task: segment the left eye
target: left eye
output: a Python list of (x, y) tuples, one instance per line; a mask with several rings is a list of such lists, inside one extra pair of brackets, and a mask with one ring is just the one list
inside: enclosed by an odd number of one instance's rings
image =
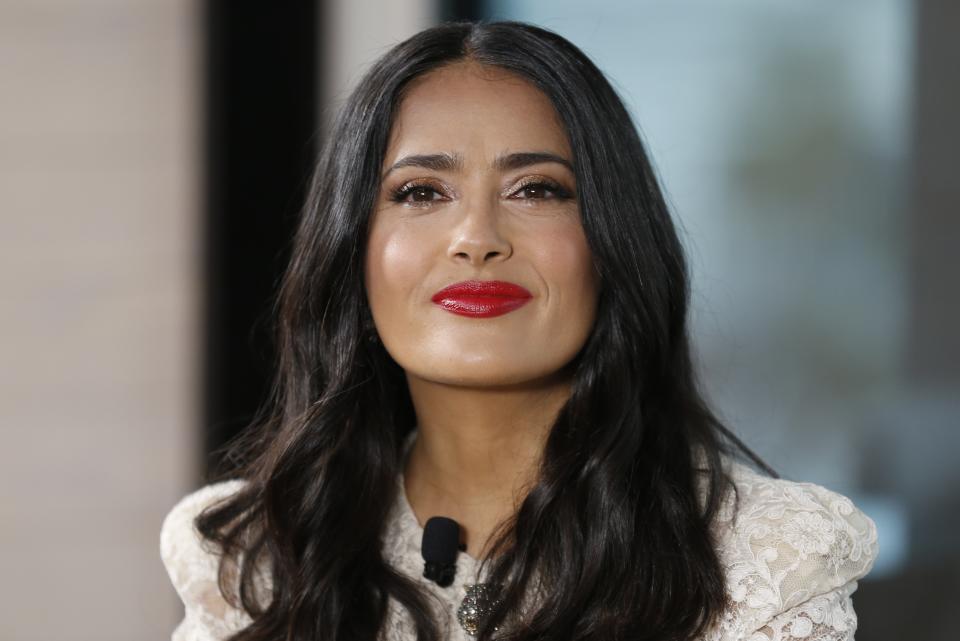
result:
[(567, 197), (566, 193), (559, 185), (543, 182), (532, 182), (524, 185), (513, 194), (521, 199), (540, 199), (563, 198)]

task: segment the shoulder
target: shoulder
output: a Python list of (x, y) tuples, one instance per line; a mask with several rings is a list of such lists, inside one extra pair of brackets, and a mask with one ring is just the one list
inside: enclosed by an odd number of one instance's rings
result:
[(208, 641), (224, 638), (249, 624), (250, 620), (246, 613), (229, 605), (220, 592), (218, 580), (220, 554), (215, 544), (205, 539), (195, 527), (195, 520), (205, 508), (229, 497), (244, 487), (246, 482), (241, 480), (229, 480), (203, 487), (180, 499), (164, 518), (160, 533), (160, 555), (173, 586), (184, 604), (185, 617), (173, 635), (173, 640)]
[(739, 463), (732, 463), (729, 468), (734, 490), (727, 498), (716, 522), (718, 552), (725, 571), (730, 605), (724, 624), (743, 633), (762, 630), (763, 636), (742, 638), (773, 639), (783, 638), (776, 626), (813, 630), (816, 626), (831, 630), (832, 636), (807, 635), (811, 638), (846, 639), (837, 631), (849, 631), (850, 639), (857, 622), (849, 600), (858, 580), (870, 571), (878, 551), (878, 539), (875, 524), (846, 497), (816, 484), (775, 479), (762, 475)]
[(172, 563), (188, 560), (193, 561), (215, 561), (216, 552), (195, 528), (194, 521), (204, 509), (230, 497), (245, 486), (245, 481), (237, 479), (211, 484), (196, 490), (180, 499), (166, 515), (161, 526), (160, 537), (161, 558), (170, 570)]

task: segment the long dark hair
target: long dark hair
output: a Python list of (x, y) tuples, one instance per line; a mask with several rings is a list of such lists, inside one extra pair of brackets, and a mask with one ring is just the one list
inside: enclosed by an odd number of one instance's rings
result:
[[(503, 524), (487, 564), (489, 581), (501, 585), (502, 604), (480, 630), (480, 641), (496, 636), (520, 641), (545, 640), (690, 639), (707, 628), (726, 603), (724, 577), (711, 534), (711, 522), (730, 484), (722, 464), (725, 453), (752, 456), (712, 413), (698, 391), (687, 332), (688, 274), (682, 247), (640, 138), (620, 98), (596, 66), (574, 45), (553, 32), (520, 22), (458, 23), (428, 28), (394, 47), (374, 64), (345, 103), (317, 165), (276, 304), (277, 373), (270, 402), (230, 451), (238, 475), (248, 481), (238, 493), (198, 517), (197, 526), (205, 537), (222, 545), (221, 590), (254, 620), (234, 641), (374, 640), (383, 624), (389, 598), (408, 611), (420, 641), (441, 639), (426, 592), (384, 560), (381, 549), (387, 515), (394, 500), (403, 440), (416, 423), (403, 372), (378, 341), (365, 295), (363, 269), (368, 220), (380, 187), (380, 172), (394, 114), (408, 82), (427, 71), (468, 59), (519, 74), (548, 95), (565, 127), (572, 150), (582, 223), (602, 282), (593, 332), (570, 366), (574, 385), (548, 437), (538, 480), (511, 521)], [(267, 559), (274, 580), (266, 608), (256, 592), (254, 566)], [(540, 594), (533, 609), (518, 615), (526, 594)], [(228, 578), (228, 566), (242, 569), (235, 590)]]

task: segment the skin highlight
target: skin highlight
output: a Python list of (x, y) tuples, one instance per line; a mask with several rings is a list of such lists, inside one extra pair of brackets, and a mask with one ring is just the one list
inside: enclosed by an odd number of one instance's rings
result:
[[(565, 366), (579, 353), (593, 328), (600, 284), (580, 220), (571, 150), (563, 127), (549, 99), (529, 82), (507, 71), (468, 61), (445, 66), (419, 77), (407, 87), (396, 114), (384, 160), (381, 189), (370, 222), (365, 265), (365, 289), (378, 334), (388, 353), (403, 368), (417, 417), (418, 437), (403, 470), (407, 497), (421, 525), (433, 515), (450, 516), (461, 524), (468, 555), (482, 557), (498, 525), (511, 517), (537, 477), (543, 445), (559, 411), (570, 395), (572, 378)], [(527, 305), (493, 318), (467, 318), (450, 313), (429, 300), (436, 291), (452, 283), (470, 279), (509, 281), (523, 286), (534, 295)]]

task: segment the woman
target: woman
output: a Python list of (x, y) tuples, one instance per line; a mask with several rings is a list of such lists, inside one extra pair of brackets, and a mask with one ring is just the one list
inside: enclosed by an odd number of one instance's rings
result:
[[(877, 552), (875, 526), (845, 498), (814, 485), (788, 482), (754, 471), (738, 459), (763, 467), (716, 419), (698, 393), (687, 334), (688, 276), (680, 243), (640, 140), (621, 101), (598, 69), (575, 46), (549, 31), (516, 22), (447, 24), (426, 30), (395, 47), (375, 64), (346, 103), (318, 165), (277, 303), (278, 375), (269, 412), (233, 449), (241, 470), (186, 497), (168, 514), (161, 536), (163, 558), (187, 611), (173, 639), (296, 640), (577, 639), (852, 639), (856, 621), (849, 598)], [(452, 586), (423, 577), (422, 525), (435, 516), (450, 517), (462, 526)]]

